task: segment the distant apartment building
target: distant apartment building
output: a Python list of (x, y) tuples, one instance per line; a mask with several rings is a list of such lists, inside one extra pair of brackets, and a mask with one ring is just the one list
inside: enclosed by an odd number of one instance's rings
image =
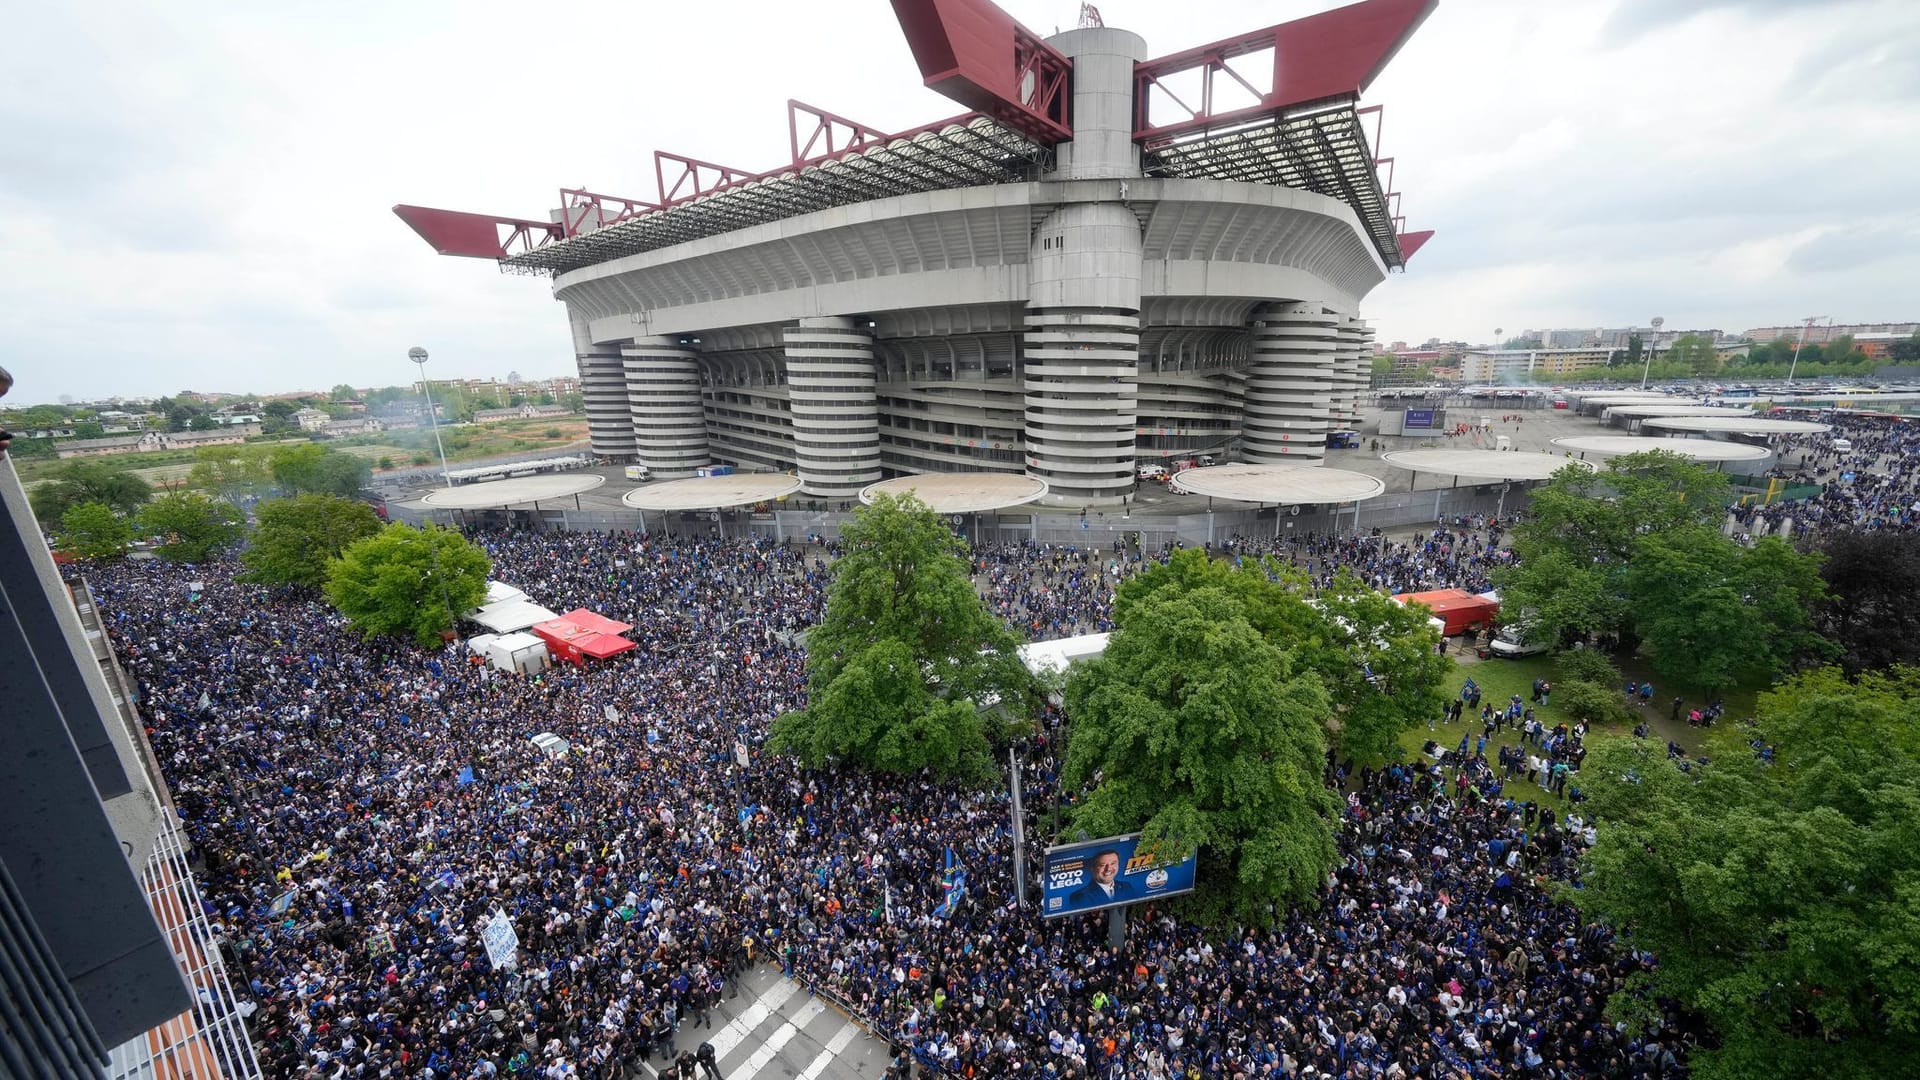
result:
[(524, 419), (555, 418), (569, 415), (567, 408), (560, 405), (546, 405), (524, 404), (516, 407), (478, 410), (474, 414), (474, 422), (484, 424)]
[(291, 420), (304, 431), (317, 431), (326, 426), (331, 420), (330, 414), (322, 410), (310, 407), (304, 407), (291, 414)]
[(1753, 328), (1743, 331), (1742, 337), (1761, 342), (1770, 342), (1783, 338), (1797, 342), (1804, 330), (1807, 344), (1825, 344), (1843, 335), (1852, 335), (1858, 344), (1860, 338), (1869, 336), (1878, 339), (1885, 334), (1888, 341), (1911, 337), (1920, 330), (1920, 322), (1905, 322), (1816, 324), (1809, 328), (1802, 324)]
[(1460, 377), (1463, 382), (1496, 384), (1529, 382), (1542, 377), (1556, 377), (1606, 365), (1621, 350), (1605, 347), (1580, 347), (1582, 348), (1496, 349), (1469, 350), (1460, 357)]
[(56, 444), (56, 454), (63, 459), (81, 457), (101, 456), (243, 443), (247, 436), (261, 434), (260, 423), (242, 423), (205, 431), (171, 432), (148, 431), (137, 435), (130, 434), (91, 439), (76, 439)]

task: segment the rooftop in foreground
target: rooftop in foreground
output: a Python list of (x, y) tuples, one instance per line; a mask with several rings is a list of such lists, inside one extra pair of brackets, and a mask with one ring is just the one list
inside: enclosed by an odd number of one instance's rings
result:
[(712, 510), (752, 505), (782, 498), (799, 490), (802, 482), (797, 478), (783, 473), (736, 473), (726, 475), (690, 478), (647, 485), (627, 492), (622, 498), (622, 504), (635, 509), (668, 511), (683, 510)]
[(588, 471), (505, 479), (435, 490), (425, 495), (421, 502), (436, 509), (499, 509), (578, 495), (599, 487), (606, 482), (606, 477)]
[(1601, 436), (1560, 437), (1551, 441), (1554, 446), (1584, 454), (1594, 454), (1606, 457), (1658, 450), (1678, 454), (1700, 462), (1756, 460), (1770, 455), (1765, 447), (1719, 440), (1674, 437)]
[(1259, 504), (1294, 505), (1316, 505), (1355, 502), (1374, 498), (1384, 492), (1384, 481), (1364, 473), (1320, 466), (1238, 463), (1185, 470), (1173, 477), (1174, 486), (1193, 494)]
[(1045, 481), (1024, 475), (988, 472), (918, 474), (894, 478), (869, 485), (859, 493), (860, 502), (870, 505), (879, 494), (912, 495), (939, 514), (964, 514), (1001, 509), (1031, 503), (1045, 496), (1049, 489)]
[(1519, 482), (1544, 480), (1570, 464), (1593, 468), (1590, 464), (1566, 457), (1547, 453), (1486, 450), (1407, 450), (1384, 453), (1379, 457), (1394, 466), (1408, 471), (1480, 480)]

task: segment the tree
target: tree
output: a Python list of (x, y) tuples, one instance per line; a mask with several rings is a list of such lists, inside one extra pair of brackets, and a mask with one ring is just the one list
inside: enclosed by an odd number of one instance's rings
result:
[(34, 488), (29, 502), (41, 522), (60, 522), (69, 508), (89, 502), (102, 503), (121, 515), (132, 515), (151, 495), (150, 485), (125, 467), (96, 461), (70, 461), (57, 469), (50, 480)]
[(285, 495), (318, 493), (352, 496), (367, 484), (371, 476), (371, 467), (364, 459), (356, 455), (309, 443), (277, 446), (270, 452), (269, 467), (273, 479)]
[(143, 535), (162, 537), (165, 541), (154, 550), (162, 558), (175, 562), (203, 562), (216, 552), (238, 540), (244, 533), (240, 513), (231, 503), (211, 498), (198, 492), (183, 491), (164, 494), (143, 506), (136, 520)]
[(356, 542), (379, 532), (382, 524), (371, 505), (337, 496), (317, 494), (270, 500), (258, 506), (258, 524), (249, 547), (240, 556), (247, 569), (244, 579), (265, 584), (322, 588), (327, 582), (328, 564)]
[(353, 386), (346, 384), (336, 384), (329, 393), (329, 400), (337, 402), (344, 402), (358, 399), (358, 394)]
[(132, 531), (127, 521), (106, 504), (99, 502), (84, 502), (68, 508), (60, 519), (60, 527), (56, 537), (57, 549), (79, 558), (94, 559), (112, 559), (124, 554), (132, 539)]
[(1721, 362), (1712, 340), (1703, 336), (1690, 334), (1681, 336), (1673, 342), (1667, 351), (1664, 358), (1667, 363), (1685, 365), (1694, 376), (1708, 376), (1720, 369)]
[(1837, 662), (1851, 675), (1896, 665), (1920, 665), (1920, 557), (1920, 547), (1906, 534), (1885, 531), (1849, 532), (1835, 534), (1824, 540), (1821, 572), (1828, 594), (1814, 609), (1815, 627), (1838, 646)]
[(272, 449), (264, 445), (232, 444), (200, 447), (196, 450), (195, 462), (188, 476), (189, 483), (237, 504), (246, 498), (259, 495), (273, 483), (269, 460)]
[(1115, 602), (1115, 620), (1150, 597), (1211, 587), (1224, 588), (1241, 602), (1251, 624), (1269, 643), (1292, 654), (1299, 669), (1317, 674), (1331, 701), (1324, 719), (1341, 755), (1364, 765), (1378, 765), (1397, 755), (1399, 734), (1437, 714), (1445, 700), (1440, 689), (1453, 673), (1453, 664), (1437, 652), (1439, 641), (1424, 612), (1399, 604), (1344, 572), (1315, 596), (1299, 571), (1271, 560), (1252, 560), (1235, 567), (1196, 551), (1184, 551), (1126, 583)]
[(1319, 678), (1254, 626), (1242, 588), (1229, 579), (1177, 574), (1138, 592), (1115, 614), (1119, 626), (1102, 656), (1073, 670), (1065, 693), (1069, 727), (1063, 791), (1090, 790), (1069, 811), (1073, 829), (1095, 837), (1139, 830), (1142, 849), (1169, 859), (1198, 854), (1196, 893), (1184, 904), (1197, 920), (1220, 926), (1272, 925), (1290, 904), (1310, 901), (1339, 860), (1334, 840), (1341, 800), (1322, 780), (1326, 747), (1323, 723), (1332, 706)]
[(1019, 638), (987, 608), (972, 583), (965, 545), (939, 517), (915, 498), (882, 496), (859, 510), (842, 530), (843, 554), (833, 562), (826, 614), (807, 639), (808, 706), (778, 717), (771, 729), (769, 746), (815, 767), (838, 761), (880, 771), (911, 772), (926, 768), (940, 774), (983, 778), (992, 774), (989, 742), (1004, 733), (983, 706), (996, 703), (1020, 720), (1033, 702), (1034, 682), (1018, 656)]
[(339, 558), (330, 561), (325, 591), (333, 605), (367, 637), (389, 634), (410, 637), (418, 644), (429, 645), (454, 626), (457, 613), (472, 609), (484, 599), (491, 563), (484, 551), (454, 531), (430, 524), (419, 529), (396, 523), (347, 546)]
[(1635, 627), (1650, 651), (1654, 668), (1663, 676), (1713, 692), (1774, 677), (1800, 656), (1816, 650), (1820, 639), (1811, 631), (1810, 605), (1825, 594), (1816, 556), (1798, 554), (1777, 538), (1766, 538), (1747, 550), (1705, 526), (1693, 526), (1647, 535), (1636, 542), (1626, 584), (1636, 612)]
[(1623, 363), (1627, 367), (1635, 367), (1641, 364), (1645, 346), (1643, 339), (1638, 333), (1629, 334), (1627, 349)]
[(1570, 464), (1532, 494), (1530, 521), (1514, 528), (1512, 545), (1517, 564), (1495, 574), (1503, 594), (1503, 609), (1528, 613), (1530, 619), (1561, 640), (1577, 640), (1591, 634), (1632, 632), (1634, 609), (1626, 577), (1638, 543), (1646, 538), (1691, 526), (1710, 526), (1724, 516), (1728, 487), (1726, 476), (1673, 454), (1656, 451), (1612, 458), (1602, 472)]
[(1796, 677), (1760, 699), (1757, 728), (1771, 744), (1770, 761), (1759, 758), (1732, 736), (1710, 764), (1679, 771), (1655, 741), (1595, 736), (1582, 773), (1594, 817), (1603, 822), (1580, 888), (1565, 893), (1590, 917), (1612, 925), (1630, 945), (1658, 956), (1657, 968), (1634, 976), (1608, 1009), (1635, 1023), (1662, 1001), (1675, 1002), (1709, 1022), (1713, 1037), (1688, 1060), (1692, 1075), (1705, 1078), (1905, 1076), (1920, 1045), (1920, 731), (1920, 672), (1904, 667), (1851, 682), (1832, 667)]
[(210, 416), (202, 414), (190, 417), (186, 424), (186, 430), (195, 432), (213, 430), (220, 426), (218, 422)]
[(105, 435), (104, 426), (98, 422), (86, 421), (73, 424), (74, 438), (97, 438)]

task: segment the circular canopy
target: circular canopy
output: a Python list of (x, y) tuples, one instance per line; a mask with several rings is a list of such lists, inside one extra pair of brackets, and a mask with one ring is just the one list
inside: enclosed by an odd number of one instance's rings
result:
[(1829, 425), (1811, 422), (1756, 416), (1748, 418), (1730, 417), (1680, 416), (1650, 418), (1642, 422), (1644, 426), (1666, 430), (1702, 433), (1779, 434), (1822, 433), (1831, 430)]
[(751, 505), (779, 498), (799, 490), (802, 484), (798, 478), (780, 473), (734, 473), (727, 475), (691, 478), (653, 484), (633, 489), (622, 496), (622, 503), (628, 507), (644, 510), (709, 510)]
[(1050, 486), (1043, 480), (1025, 475), (992, 472), (917, 474), (899, 477), (869, 485), (859, 493), (860, 502), (870, 505), (878, 495), (912, 495), (939, 514), (960, 514), (994, 510), (1033, 502), (1047, 495)]
[(1733, 461), (1752, 460), (1767, 457), (1770, 453), (1765, 447), (1719, 440), (1673, 437), (1615, 436), (1581, 436), (1552, 439), (1552, 445), (1577, 452), (1611, 456), (1658, 450), (1679, 454), (1697, 461)]
[(1238, 463), (1184, 470), (1174, 475), (1171, 482), (1179, 488), (1194, 494), (1254, 503), (1269, 503), (1285, 505), (1310, 505), (1364, 501), (1384, 493), (1384, 481), (1364, 473), (1321, 466)]
[(1607, 405), (1608, 414), (1613, 417), (1642, 418), (1666, 416), (1756, 416), (1750, 409), (1689, 404), (1664, 404), (1644, 403), (1616, 404)]
[(1406, 450), (1383, 453), (1380, 458), (1397, 467), (1415, 472), (1486, 480), (1517, 481), (1546, 480), (1566, 465), (1577, 464), (1592, 469), (1590, 464), (1547, 453), (1486, 450)]
[(513, 478), (434, 490), (421, 500), (427, 506), (445, 509), (497, 509), (577, 495), (599, 487), (606, 482), (606, 476), (589, 472), (578, 472)]

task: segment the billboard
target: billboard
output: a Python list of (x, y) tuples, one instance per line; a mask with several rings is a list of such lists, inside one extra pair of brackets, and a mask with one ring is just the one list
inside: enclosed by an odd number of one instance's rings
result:
[(1429, 429), (1434, 426), (1435, 416), (1435, 409), (1406, 409), (1404, 415), (1403, 427), (1409, 429), (1417, 428), (1424, 429)]
[(1104, 909), (1191, 892), (1195, 888), (1196, 859), (1193, 855), (1177, 863), (1166, 863), (1144, 854), (1135, 855), (1138, 833), (1049, 848), (1045, 854), (1042, 878), (1042, 916), (1049, 918)]

